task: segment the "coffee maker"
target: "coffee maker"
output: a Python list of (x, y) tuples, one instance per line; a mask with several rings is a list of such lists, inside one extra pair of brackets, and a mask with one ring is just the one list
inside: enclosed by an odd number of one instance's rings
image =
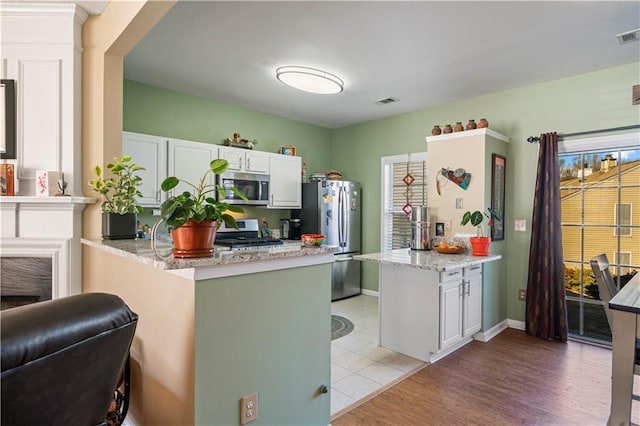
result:
[(301, 229), (302, 223), (301, 219), (289, 219), (290, 224), (289, 231), (289, 238), (293, 240), (300, 240), (301, 238)]

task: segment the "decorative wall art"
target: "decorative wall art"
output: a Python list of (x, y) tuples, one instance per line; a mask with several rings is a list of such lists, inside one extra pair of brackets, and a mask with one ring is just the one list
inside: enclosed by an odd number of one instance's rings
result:
[(505, 194), (506, 172), (506, 158), (498, 154), (492, 154), (492, 169), (491, 192), (491, 208), (501, 220), (493, 220), (491, 228), (491, 236), (492, 240), (503, 240), (505, 228), (504, 226), (505, 220)]
[(5, 159), (16, 159), (16, 111), (15, 80), (0, 80), (0, 158)]
[(441, 168), (440, 172), (436, 176), (436, 190), (439, 196), (441, 193), (441, 187), (449, 182), (449, 181), (454, 183), (464, 190), (468, 188), (471, 178), (471, 174), (467, 172), (462, 168), (458, 168), (454, 170), (447, 168)]
[(285, 145), (280, 147), (280, 154), (284, 155), (295, 156), (296, 156), (296, 147), (292, 145)]

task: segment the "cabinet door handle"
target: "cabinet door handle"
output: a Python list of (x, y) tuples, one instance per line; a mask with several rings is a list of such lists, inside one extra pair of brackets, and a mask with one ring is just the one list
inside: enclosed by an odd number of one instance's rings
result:
[(463, 283), (459, 285), (459, 296), (460, 298), (463, 297), (464, 293), (464, 281)]
[(465, 293), (468, 297), (470, 294), (470, 280), (466, 280), (464, 281), (463, 281), (465, 288)]
[(247, 164), (246, 169), (249, 170), (251, 169), (250, 164), (250, 158), (247, 158), (246, 163)]

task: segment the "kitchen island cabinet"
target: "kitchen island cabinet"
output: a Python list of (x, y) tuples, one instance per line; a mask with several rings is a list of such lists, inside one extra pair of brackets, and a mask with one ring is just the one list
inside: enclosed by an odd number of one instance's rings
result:
[(380, 342), (382, 346), (427, 362), (434, 362), (473, 340), (473, 335), (481, 330), (482, 314), (482, 264), (501, 259), (501, 255), (473, 256), (464, 254), (456, 255), (440, 254), (436, 252), (400, 249), (387, 252), (354, 256), (355, 260), (375, 262), (379, 264), (379, 304)]
[(332, 247), (308, 248), (292, 245), (261, 250), (233, 251), (216, 249), (213, 258), (163, 260), (154, 256), (148, 240), (129, 240), (111, 241), (83, 240), (84, 256), (93, 266), (84, 270), (84, 292), (106, 292), (119, 295), (140, 318), (131, 352), (132, 357), (131, 418), (138, 425), (172, 424), (189, 425), (224, 425), (239, 424), (239, 402), (243, 396), (258, 392), (258, 418), (250, 424), (292, 424), (325, 425), (330, 423), (330, 395), (322, 392), (322, 385), (330, 386), (330, 316)]

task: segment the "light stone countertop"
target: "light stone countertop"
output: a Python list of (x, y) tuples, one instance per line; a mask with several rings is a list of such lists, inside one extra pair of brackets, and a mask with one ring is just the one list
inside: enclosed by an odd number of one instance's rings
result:
[[(100, 249), (113, 254), (146, 264), (158, 269), (167, 270), (174, 270), (191, 268), (208, 267), (273, 260), (285, 260), (318, 255), (333, 254), (338, 248), (333, 246), (305, 247), (300, 244), (289, 243), (279, 246), (274, 246), (267, 248), (244, 250), (231, 250), (226, 247), (214, 247), (214, 257), (208, 257), (187, 259), (171, 258), (164, 260), (153, 252), (150, 240), (146, 239), (111, 240), (89, 239), (81, 239), (83, 244)], [(171, 245), (158, 245), (158, 251), (164, 255), (170, 252)]]
[(429, 250), (423, 251), (404, 248), (378, 253), (357, 255), (353, 257), (354, 260), (375, 262), (375, 263), (409, 267), (436, 271), (441, 272), (467, 267), (501, 259), (503, 255), (473, 256), (467, 252), (459, 254), (441, 254), (434, 250)]

